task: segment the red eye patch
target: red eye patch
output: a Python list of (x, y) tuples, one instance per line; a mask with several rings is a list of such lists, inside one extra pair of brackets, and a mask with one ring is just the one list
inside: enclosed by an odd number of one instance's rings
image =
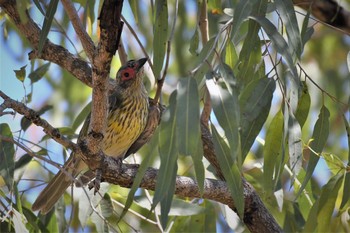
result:
[(121, 73), (121, 77), (122, 81), (130, 80), (131, 79), (135, 77), (135, 71), (131, 68), (128, 68), (124, 69)]

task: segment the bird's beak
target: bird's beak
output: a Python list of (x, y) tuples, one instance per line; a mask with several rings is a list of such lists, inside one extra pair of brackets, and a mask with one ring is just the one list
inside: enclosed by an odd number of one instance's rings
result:
[(139, 71), (147, 61), (149, 59), (145, 58), (142, 58), (138, 60), (137, 63), (137, 71)]

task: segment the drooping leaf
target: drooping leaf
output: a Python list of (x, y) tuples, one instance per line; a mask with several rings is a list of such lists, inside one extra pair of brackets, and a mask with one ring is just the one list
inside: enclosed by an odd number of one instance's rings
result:
[(172, 232), (216, 232), (216, 218), (212, 217), (215, 216), (216, 212), (215, 213), (215, 208), (211, 202), (204, 199), (202, 204), (198, 207), (200, 207), (205, 210), (197, 214), (189, 216), (178, 216), (175, 220), (173, 225), (172, 226)]
[(190, 155), (194, 154), (197, 149), (200, 132), (199, 100), (198, 91), (196, 80), (190, 77), (191, 78), (186, 78), (180, 79), (177, 88), (177, 109), (176, 113), (177, 127), (176, 126), (177, 134), (177, 138), (179, 153), (185, 155)]
[(329, 232), (331, 224), (331, 219), (334, 212), (335, 204), (337, 199), (338, 193), (342, 183), (344, 175), (343, 177), (342, 173), (337, 175), (333, 176), (328, 182), (322, 189), (320, 198), (319, 199), (319, 204), (317, 214), (317, 231), (320, 232)]
[(135, 19), (136, 24), (140, 23), (139, 22), (138, 9), (137, 11), (138, 7), (138, 1), (136, 0), (129, 0), (129, 4), (132, 11), (133, 15)]
[[(171, 209), (169, 213), (169, 216), (190, 216), (200, 214), (204, 212), (205, 210), (202, 206), (195, 204), (189, 202), (185, 200), (179, 199), (175, 197), (172, 201)], [(151, 205), (148, 198), (145, 196), (135, 196), (135, 203), (140, 206), (146, 209), (150, 209)], [(157, 205), (156, 209), (159, 213), (160, 208)]]
[(45, 74), (48, 70), (50, 66), (51, 62), (47, 63), (39, 67), (34, 71), (30, 73), (28, 77), (30, 78), (32, 84), (33, 83), (34, 83), (40, 80)]
[(194, 78), (188, 77), (190, 78), (180, 79), (177, 89), (177, 97), (176, 116), (177, 124), (176, 131), (179, 153), (185, 155), (191, 155), (194, 165), (197, 179), (202, 190), (203, 190), (204, 180), (204, 170), (202, 160), (202, 149), (200, 141), (200, 127), (199, 104), (199, 98), (197, 82)]
[(168, 110), (164, 112), (160, 126), (159, 143), (160, 162), (161, 162), (153, 199), (152, 208), (153, 210), (160, 201), (161, 205), (161, 223), (164, 230), (167, 224), (168, 214), (170, 210), (172, 200), (175, 189), (175, 181), (177, 170), (177, 163), (178, 151), (176, 139), (176, 110), (176, 96), (177, 94), (175, 90), (171, 95), (169, 101), (169, 105)]
[(236, 50), (232, 41), (228, 41), (227, 46), (226, 44), (225, 57), (225, 63), (233, 70), (234, 70), (238, 62), (238, 56)]
[(154, 158), (154, 157), (158, 156), (157, 143), (158, 145), (159, 137), (159, 131), (157, 128), (149, 143), (147, 143), (141, 148), (141, 152), (139, 152), (143, 155), (143, 159), (136, 175), (135, 179), (134, 179), (132, 187), (130, 188), (128, 196), (124, 206), (123, 212), (121, 213), (119, 217), (119, 221), (124, 217), (131, 205), (136, 192), (137, 191), (145, 173), (147, 169), (150, 165)]
[(91, 101), (90, 103), (86, 105), (83, 109), (78, 115), (75, 119), (71, 127), (73, 131), (77, 130), (77, 129), (86, 119), (89, 114), (90, 114), (91, 110)]
[[(350, 173), (348, 172), (345, 173), (345, 178), (344, 185), (342, 201), (340, 207), (340, 209), (342, 209), (348, 201), (350, 198)], [(347, 133), (348, 149), (348, 156), (347, 169), (349, 169), (350, 167), (350, 128), (349, 123), (345, 116), (343, 114), (343, 119), (345, 127)]]
[(311, 100), (307, 85), (306, 86), (306, 82), (302, 82), (302, 93), (300, 98), (298, 102), (298, 105), (297, 110), (295, 116), (299, 123), (301, 128), (302, 128), (307, 118), (309, 111), (311, 103)]
[[(240, 117), (240, 111), (238, 101), (237, 93), (232, 94), (226, 89), (215, 83), (213, 78), (211, 79), (207, 79), (206, 84), (210, 94), (211, 99), (214, 112), (217, 119), (219, 123), (224, 130), (225, 131), (225, 135), (230, 146), (230, 153), (234, 161), (238, 161), (240, 166), (241, 162), (240, 137), (238, 129), (239, 125)], [(225, 88), (226, 85), (223, 82), (222, 84)]]
[(254, 20), (259, 23), (269, 37), (275, 48), (278, 53), (282, 55), (286, 62), (286, 63), (289, 68), (291, 73), (292, 73), (293, 77), (298, 77), (298, 75), (296, 67), (293, 61), (291, 53), (290, 55), (289, 47), (287, 43), (283, 37), (277, 30), (276, 28), (267, 18), (259, 16), (251, 16), (250, 18)]
[(312, 26), (310, 27), (308, 26), (310, 17), (311, 11), (307, 11), (307, 13), (304, 18), (304, 20), (302, 26), (301, 34), (302, 40), (302, 45), (304, 46), (306, 43), (311, 37), (314, 31), (314, 30)]
[[(259, 68), (262, 67), (262, 56), (260, 39), (258, 35), (261, 28), (258, 23), (250, 19), (248, 25), (248, 33), (244, 41), (242, 49), (239, 55), (239, 60), (241, 64), (239, 64), (239, 71), (237, 75), (237, 79), (239, 80), (239, 86), (242, 88), (253, 80), (257, 79), (262, 77), (256, 74), (259, 73)], [(253, 7), (252, 5), (251, 15), (265, 16), (267, 8), (267, 1), (263, 0), (259, 0), (254, 2)], [(249, 1), (240, 1), (243, 2), (251, 2)], [(233, 42), (236, 43), (236, 41)]]
[(344, 174), (346, 171), (346, 167), (342, 159), (338, 156), (334, 154), (328, 153), (323, 153), (322, 156), (326, 162), (328, 166), (328, 169), (334, 174)]
[(23, 167), (29, 163), (32, 159), (32, 155), (31, 157), (29, 154), (25, 154), (19, 158), (15, 163), (15, 170)]
[(26, 71), (25, 69), (27, 65), (24, 65), (26, 66), (22, 66), (19, 70), (14, 70), (15, 74), (17, 79), (23, 83), (26, 76)]
[[(21, 122), (21, 129), (24, 131), (26, 131), (32, 123), (32, 122), (27, 119), (28, 118), (22, 117)], [(50, 110), (54, 107), (51, 105), (46, 105), (41, 108), (41, 109), (37, 111), (38, 115), (40, 116), (49, 110)]]
[(272, 193), (274, 190), (275, 181), (279, 179), (278, 175), (279, 173), (282, 156), (281, 151), (283, 136), (283, 115), (281, 111), (278, 111), (275, 116), (271, 122), (269, 128), (267, 129), (264, 148), (263, 151), (264, 157), (264, 161), (263, 168), (264, 174), (265, 190)]
[(233, 37), (234, 38), (238, 35), (238, 31), (241, 25), (244, 21), (248, 19), (248, 17), (251, 13), (253, 5), (257, 2), (254, 0), (252, 1), (239, 1), (235, 8), (233, 17), (232, 30), (231, 34)]
[[(305, 178), (299, 191), (296, 197), (298, 197), (310, 179), (317, 164), (319, 159), (319, 155), (320, 155), (326, 143), (329, 133), (329, 118), (330, 114), (328, 108), (327, 110), (326, 106), (322, 106), (318, 118), (314, 127), (312, 138), (313, 139), (311, 143), (310, 144), (310, 148), (312, 149), (312, 153), (310, 153), (310, 158), (308, 164)], [(314, 152), (318, 154), (315, 155)]]
[[(213, 46), (215, 46), (215, 37), (213, 37), (204, 45), (200, 52), (197, 56), (194, 56), (194, 58), (192, 62), (193, 63), (192, 68), (192, 69), (196, 68), (201, 65), (203, 66), (207, 66), (207, 64), (205, 62), (206, 59), (210, 57), (211, 53), (215, 50), (213, 50)], [(198, 80), (197, 81), (198, 83)]]
[(350, 50), (347, 55), (347, 63), (348, 69), (350, 72)]
[(15, 164), (14, 160), (15, 152), (14, 145), (11, 141), (12, 139), (13, 141), (13, 136), (10, 128), (8, 124), (4, 123), (0, 124), (0, 134), (1, 136), (9, 139), (10, 141), (7, 140), (0, 140), (0, 175), (4, 180), (9, 190), (12, 190), (13, 181), (14, 177), (14, 170)]
[(197, 56), (198, 54), (199, 40), (199, 33), (197, 27), (196, 30), (195, 30), (193, 35), (190, 41), (190, 46), (189, 51), (192, 55)]
[[(100, 195), (96, 195), (94, 194), (94, 190), (86, 190), (83, 195), (80, 196), (79, 201), (79, 212), (78, 216), (79, 220), (83, 227), (86, 226), (87, 222), (89, 218), (94, 212), (91, 206), (97, 206), (103, 198), (103, 197), (108, 190), (110, 185), (106, 183), (101, 183), (101, 186), (99, 191)], [(101, 210), (99, 210), (100, 215), (101, 214)]]
[(302, 51), (302, 47), (303, 47), (298, 24), (296, 16), (296, 13), (294, 9), (293, 2), (290, 0), (276, 0), (275, 3), (278, 11), (286, 28), (286, 30), (288, 38), (288, 44), (290, 45), (291, 51), (290, 51), (293, 56), (295, 54), (297, 58), (300, 58)]
[(290, 166), (293, 172), (293, 174), (297, 175), (301, 169), (302, 167), (302, 147), (301, 132), (301, 128), (299, 122), (297, 121), (292, 113), (290, 113), (288, 120), (288, 140), (289, 160)]
[(160, 74), (163, 66), (166, 48), (166, 45), (168, 37), (168, 9), (167, 0), (156, 0), (155, 3), (156, 9), (156, 13), (154, 27), (154, 38), (153, 43), (154, 53), (153, 60), (154, 74), (156, 78), (160, 78)]
[(216, 129), (214, 125), (211, 125), (215, 150), (222, 172), (223, 173), (228, 186), (232, 197), (237, 209), (238, 215), (243, 218), (244, 208), (244, 200), (243, 191), (242, 178), (239, 169), (237, 165), (234, 161), (232, 155), (231, 157), (229, 147), (220, 135)]
[(239, 99), (241, 112), (241, 137), (242, 153), (244, 159), (254, 142), (262, 127), (266, 120), (270, 110), (273, 93), (275, 89), (275, 82), (273, 79), (264, 78), (255, 80), (248, 84), (241, 94)]
[(53, 19), (57, 9), (58, 4), (58, 0), (52, 0), (50, 2), (46, 12), (42, 29), (39, 40), (38, 47), (38, 51), (37, 51), (40, 56), (41, 53), (47, 38), (49, 32), (52, 24)]

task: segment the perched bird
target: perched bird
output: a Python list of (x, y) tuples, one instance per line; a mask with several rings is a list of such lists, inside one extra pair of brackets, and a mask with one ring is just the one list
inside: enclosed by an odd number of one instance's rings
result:
[[(143, 84), (143, 66), (147, 60), (145, 57), (136, 61), (132, 60), (128, 61), (125, 65), (121, 67), (117, 73), (116, 80), (117, 84), (115, 89), (109, 97), (107, 128), (102, 143), (102, 149), (105, 155), (119, 159), (123, 159), (130, 147), (140, 135), (143, 131), (147, 123), (149, 102), (148, 101), (148, 95)], [(50, 211), (55, 204), (73, 182), (75, 177), (77, 177), (80, 173), (88, 171), (88, 167), (80, 158), (73, 153), (63, 167), (50, 182), (40, 194), (32, 206), (32, 211), (39, 210), (44, 214)], [(87, 135), (90, 119), (90, 114), (86, 119), (78, 138), (78, 142)]]

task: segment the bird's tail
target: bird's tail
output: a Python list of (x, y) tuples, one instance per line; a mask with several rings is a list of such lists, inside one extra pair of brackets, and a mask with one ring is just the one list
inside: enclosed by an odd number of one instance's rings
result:
[[(81, 158), (71, 158), (65, 165), (62, 170), (60, 170), (44, 189), (39, 195), (34, 203), (33, 202), (32, 209), (33, 211), (40, 210), (42, 214), (48, 213), (70, 185), (72, 184), (74, 179), (76, 175), (80, 173), (81, 169), (81, 165), (82, 161), (75, 161)], [(73, 157), (75, 156), (70, 156)]]

